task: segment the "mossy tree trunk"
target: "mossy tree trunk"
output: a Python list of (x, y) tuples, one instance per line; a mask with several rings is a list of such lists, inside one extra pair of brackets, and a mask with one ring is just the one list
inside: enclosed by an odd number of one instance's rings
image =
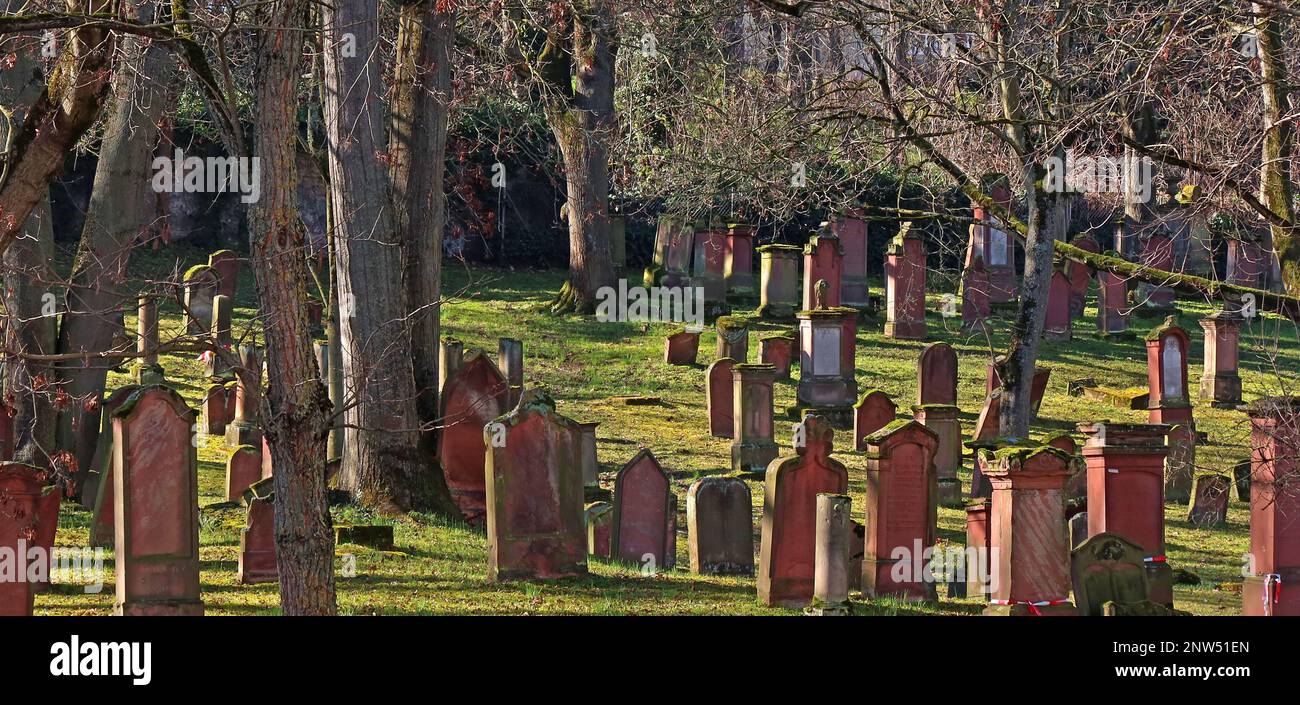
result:
[[(1260, 186), (1260, 201), (1288, 224), (1295, 224), (1290, 173), (1294, 134), (1292, 121), (1289, 117), (1288, 81), (1282, 36), (1282, 20), (1278, 7), (1270, 3), (1254, 3), (1252, 7), (1257, 20), (1256, 33), (1260, 56), (1261, 86), (1264, 108), (1263, 123), (1265, 134), (1262, 146)], [(1285, 290), (1292, 295), (1300, 297), (1300, 243), (1294, 225), (1286, 226), (1271, 221), (1270, 226), (1274, 248), (1279, 258)]]

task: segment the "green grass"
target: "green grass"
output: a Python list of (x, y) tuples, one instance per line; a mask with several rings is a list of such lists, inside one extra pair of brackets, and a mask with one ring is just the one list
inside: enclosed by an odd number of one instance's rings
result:
[[(338, 577), (338, 607), (345, 614), (794, 614), (757, 605), (753, 580), (691, 575), (685, 539), (685, 491), (696, 477), (729, 471), (729, 441), (707, 435), (704, 366), (713, 359), (715, 336), (706, 329), (697, 367), (667, 367), (662, 361), (663, 336), (672, 324), (600, 323), (577, 317), (551, 317), (535, 311), (560, 287), (561, 272), (512, 271), (451, 265), (446, 274), (446, 291), (456, 297), (443, 308), (444, 333), (495, 353), (499, 336), (523, 339), (527, 385), (545, 387), (558, 399), (558, 411), (580, 421), (600, 421), (598, 452), (604, 485), (612, 486), (613, 474), (643, 447), (649, 447), (671, 475), (680, 510), (676, 569), (648, 578), (633, 567), (592, 558), (589, 577), (537, 584), (493, 584), (486, 580), (486, 540), (482, 531), (419, 514), (394, 522), (397, 551), (383, 552), (355, 546), (337, 547), (336, 569), (356, 568), (354, 577)], [(1146, 414), (1065, 395), (1067, 380), (1088, 377), (1115, 388), (1146, 386), (1143, 343), (1094, 340), (1095, 308), (1088, 309), (1071, 342), (1044, 344), (1041, 364), (1052, 367), (1052, 377), (1034, 432), (1040, 439), (1073, 429), (1078, 422), (1101, 420), (1145, 421)], [(905, 410), (915, 402), (916, 362), (925, 343), (941, 340), (951, 343), (960, 355), (959, 400), (964, 433), (971, 434), (983, 397), (985, 364), (1005, 343), (1005, 321), (990, 340), (961, 334), (957, 322), (931, 312), (926, 342), (885, 340), (882, 319), (860, 325), (857, 350), (859, 389), (882, 388)], [(241, 508), (221, 508), (227, 448), (222, 438), (203, 437), (199, 450), (202, 594), (209, 614), (273, 614), (279, 609), (276, 585), (242, 586), (235, 583)], [(1167, 554), (1171, 565), (1199, 575), (1200, 585), (1176, 585), (1176, 606), (1200, 614), (1238, 614), (1242, 557), (1249, 544), (1248, 507), (1233, 500), (1226, 526), (1206, 530), (1188, 525), (1185, 506), (1166, 505)], [(1279, 392), (1282, 377), (1294, 388), (1300, 367), (1294, 326), (1264, 318), (1242, 340), (1242, 377), (1247, 399)], [(1208, 433), (1209, 443), (1198, 448), (1198, 471), (1231, 474), (1231, 465), (1248, 454), (1249, 428), (1243, 413), (1196, 404), (1197, 428)], [(109, 614), (113, 601), (111, 584), (96, 596), (67, 585), (37, 597), (37, 613)], [(873, 614), (975, 613), (979, 601), (943, 599), (935, 605), (913, 605), (890, 600), (859, 602), (860, 611)], [(160, 360), (182, 394), (197, 408), (203, 389), (199, 360), (169, 356)], [(839, 432), (837, 457), (848, 467), (856, 520), (862, 521), (865, 467), (861, 453), (844, 450), (850, 434)], [(86, 546), (89, 512), (65, 504), (57, 542), (61, 546)], [(169, 271), (178, 251), (190, 265), (206, 257), (195, 251), (177, 249), (164, 253), (146, 253), (134, 263), (139, 277)], [(1195, 321), (1212, 309), (1188, 300), (1182, 322), (1194, 339), (1189, 371), (1193, 391), (1200, 373), (1201, 332)], [(788, 448), (792, 422), (779, 414), (794, 398), (794, 382), (781, 380), (776, 385), (777, 443)], [(939, 509), (939, 538), (945, 544), (964, 542), (964, 511)], [(253, 282), (245, 269), (236, 306), (236, 336), (254, 317)], [(357, 507), (335, 507), (335, 522), (383, 522)], [(613, 398), (630, 395), (661, 396), (664, 406), (627, 406)], [(756, 359), (759, 335), (791, 327), (755, 322), (749, 356)], [(172, 303), (162, 308), (163, 327), (180, 328), (179, 309)], [(761, 484), (752, 482), (756, 549), (762, 498)], [(1160, 320), (1135, 318), (1131, 327), (1142, 332)], [(126, 383), (127, 375), (114, 373), (109, 386)], [(751, 314), (755, 301), (739, 308), (738, 315)], [(969, 489), (970, 470), (962, 470), (963, 487)], [(939, 294), (933, 294), (930, 310), (939, 310)]]

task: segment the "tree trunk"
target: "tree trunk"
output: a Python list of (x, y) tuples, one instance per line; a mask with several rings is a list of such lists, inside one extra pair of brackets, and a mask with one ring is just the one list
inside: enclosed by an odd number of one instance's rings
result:
[[(437, 0), (425, 0), (419, 3), (401, 5), (394, 74), (394, 92), (390, 107), (389, 158), (393, 189), (394, 224), (402, 238), (405, 264), (406, 304), (410, 325), (412, 366), (417, 393), (416, 406), (421, 427), (420, 457), (435, 458), (439, 417), (438, 378), (442, 243), (445, 213), (444, 177), (446, 140), (451, 94), (451, 68), (455, 10), (439, 11)], [(430, 472), (429, 502), (433, 510), (446, 516), (460, 517), (440, 468)]]
[[(1256, 32), (1259, 47), (1264, 111), (1263, 122), (1266, 132), (1262, 147), (1260, 186), (1262, 204), (1290, 223), (1295, 223), (1289, 172), (1293, 149), (1293, 125), (1287, 115), (1289, 108), (1286, 65), (1282, 40), (1281, 18), (1275, 4), (1255, 3), (1251, 6), (1258, 20)], [(1293, 228), (1270, 224), (1274, 248), (1280, 261), (1284, 289), (1291, 295), (1300, 296), (1300, 241)]]
[(282, 612), (287, 615), (332, 615), (336, 613), (333, 532), (327, 500), (325, 446), (330, 417), (329, 403), (315, 364), (306, 303), (310, 279), (305, 256), (305, 234), (296, 199), (297, 82), (307, 24), (308, 0), (276, 0), (259, 7), (258, 16), (261, 29), (256, 40), (256, 151), (263, 173), (273, 175), (263, 181), (261, 197), (249, 210), (251, 266), (254, 272), (265, 333), (268, 389), (262, 406), (263, 428), (274, 464), (275, 526)]
[(563, 157), (566, 181), (566, 209), (569, 232), (570, 262), (568, 278), (552, 307), (555, 313), (572, 311), (585, 314), (594, 313), (598, 288), (615, 285), (610, 242), (610, 228), (608, 207), (610, 186), (606, 145), (614, 126), (614, 69), (617, 50), (614, 41), (614, 17), (603, 14), (609, 11), (607, 3), (596, 3), (590, 15), (575, 13), (573, 18), (572, 57), (572, 95), (565, 101), (551, 101), (546, 110), (547, 118)]
[(346, 429), (339, 483), (363, 504), (385, 514), (403, 513), (428, 503), (432, 457), (422, 456), (403, 273), (401, 242), (393, 218), (388, 175), (379, 160), (384, 122), (381, 102), (385, 91), (378, 60), (377, 0), (358, 0), (324, 7), (325, 93), (324, 105), (340, 309), (341, 343), (347, 392), (345, 419)]
[[(114, 112), (108, 117), (86, 218), (71, 275), (59, 336), (58, 352), (96, 354), (108, 351), (123, 329), (123, 306), (129, 294), (120, 289), (132, 251), (141, 232), (149, 229), (155, 216), (150, 199), (142, 198), (151, 178), (151, 158), (160, 133), (159, 124), (165, 108), (174, 102), (173, 81), (174, 62), (168, 49), (162, 44), (126, 34), (121, 41), (123, 64), (133, 69), (116, 72), (113, 79)], [(102, 400), (107, 372), (116, 362), (86, 360), (60, 363), (59, 378), (72, 401), (61, 411), (57, 431), (57, 448), (75, 451), (80, 479), (88, 470), (101, 427), (96, 415), (86, 413), (85, 404)], [(153, 6), (145, 2), (140, 8), (142, 22), (153, 22)]]

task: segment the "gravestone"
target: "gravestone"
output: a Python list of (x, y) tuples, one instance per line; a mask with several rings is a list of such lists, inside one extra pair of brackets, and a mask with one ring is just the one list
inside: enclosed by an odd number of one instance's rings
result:
[(88, 478), (82, 494), (88, 495), (92, 516), (90, 531), (90, 547), (107, 548), (113, 546), (115, 527), (114, 514), (113, 447), (112, 414), (141, 387), (126, 384), (109, 394), (100, 405), (101, 429), (92, 463), (94, 471)]
[(1243, 320), (1240, 316), (1226, 311), (1219, 311), (1199, 321), (1204, 331), (1204, 355), (1203, 372), (1200, 382), (1200, 399), (1211, 400), (1213, 406), (1221, 408), (1231, 408), (1243, 402), (1241, 380), (1238, 372), (1240, 327)]
[(726, 289), (724, 275), (726, 252), (726, 232), (720, 228), (710, 226), (703, 220), (697, 221), (694, 238), (694, 256), (695, 262), (691, 284), (702, 289), (707, 310), (715, 315), (725, 310)]
[(1069, 279), (1060, 267), (1054, 267), (1049, 286), (1049, 292), (1046, 316), (1044, 324), (1043, 336), (1045, 340), (1056, 341), (1069, 341), (1072, 335), (1071, 297), (1072, 293)]
[(596, 501), (586, 505), (584, 511), (584, 521), (586, 532), (588, 554), (608, 559), (611, 555), (613, 525), (613, 504), (603, 501)]
[(577, 423), (556, 413), (552, 399), (536, 389), (526, 389), (518, 407), (494, 421), (505, 427), (501, 444), (491, 442), (490, 425), (485, 427), (487, 498), (488, 577), (492, 582), (556, 578), (586, 574), (587, 541), (584, 532), (584, 495), (581, 471), (581, 430)]
[(1195, 488), (1189, 508), (1188, 522), (1194, 525), (1211, 527), (1220, 525), (1226, 522), (1231, 485), (1229, 478), (1223, 475), (1201, 475), (1196, 478)]
[(499, 338), (498, 359), (500, 363), (499, 369), (506, 381), (507, 387), (505, 403), (507, 408), (513, 408), (521, 395), (524, 383), (524, 369), (523, 344), (520, 340), (508, 338)]
[(175, 390), (160, 385), (138, 388), (113, 414), (113, 465), (116, 585), (115, 615), (203, 615), (199, 583), (199, 539), (196, 447), (193, 441), (194, 414)]
[(760, 306), (757, 313), (763, 318), (770, 320), (787, 320), (794, 317), (800, 302), (799, 256), (802, 250), (797, 246), (782, 244), (770, 244), (756, 248), (760, 255), (761, 268), (760, 289)]
[(772, 335), (760, 339), (760, 362), (774, 366), (777, 379), (789, 379), (791, 375), (790, 370), (794, 359), (796, 339), (789, 335)]
[(253, 484), (263, 479), (263, 454), (260, 448), (249, 445), (243, 445), (232, 449), (226, 465), (225, 488), (225, 498), (227, 502), (237, 502), (244, 496), (244, 492)]
[(924, 348), (918, 364), (917, 384), (918, 392), (918, 404), (923, 405), (937, 404), (942, 405), (957, 405), (957, 395), (958, 359), (955, 351), (949, 343), (938, 342), (929, 344)]
[(733, 359), (724, 357), (715, 361), (706, 370), (706, 406), (708, 417), (709, 432), (712, 437), (731, 438), (733, 433), (735, 405), (734, 392), (733, 369), (736, 363)]
[[(216, 383), (208, 386), (205, 392), (202, 408), (202, 430), (207, 435), (215, 435), (224, 436), (226, 426), (229, 420), (227, 414), (231, 407), (226, 384), (222, 383)], [(232, 387), (230, 396), (234, 396)]]
[[(970, 226), (965, 268), (969, 269), (976, 256), (980, 257), (988, 269), (990, 280), (990, 301), (994, 304), (1008, 303), (1016, 298), (1018, 286), (1015, 263), (1015, 240), (1007, 233), (1000, 218), (980, 203), (972, 201), (971, 206), (974, 223)], [(990, 172), (981, 177), (981, 187), (984, 193), (990, 194), (995, 202), (1004, 210), (1011, 210), (1012, 194), (1007, 176)]]
[(1251, 501), (1251, 490), (1253, 466), (1251, 459), (1247, 459), (1233, 464), (1233, 475), (1234, 489), (1237, 501), (1248, 503)]
[(897, 419), (897, 406), (886, 393), (878, 389), (872, 389), (866, 391), (854, 406), (854, 449), (859, 451), (866, 450), (865, 438)]
[(919, 340), (926, 336), (925, 306), (926, 278), (926, 255), (924, 243), (919, 232), (914, 230), (911, 222), (904, 222), (899, 232), (887, 247), (885, 265), (887, 318), (884, 334), (887, 338)]
[(935, 469), (938, 492), (937, 501), (944, 506), (959, 507), (962, 501), (962, 491), (957, 472), (962, 460), (962, 434), (957, 403), (957, 386), (958, 364), (956, 352), (949, 344), (940, 342), (928, 345), (923, 351), (918, 366), (918, 405), (914, 407), (914, 418), (935, 433), (938, 438), (935, 459)]
[(990, 287), (991, 286), (988, 272), (981, 257), (977, 257), (963, 270), (962, 281), (962, 332), (967, 333), (984, 329), (991, 314)]
[(774, 439), (773, 416), (773, 386), (776, 370), (768, 364), (739, 364), (732, 368), (734, 407), (732, 423), (734, 439), (731, 447), (732, 471), (743, 473), (763, 473), (768, 464), (780, 454)]
[[(1172, 240), (1165, 226), (1161, 225), (1148, 236), (1140, 256), (1141, 262), (1145, 266), (1162, 271), (1172, 271), (1174, 262)], [(1167, 286), (1141, 281), (1139, 285), (1139, 295), (1142, 305), (1147, 309), (1160, 312), (1168, 310), (1172, 307), (1175, 296), (1174, 290)]]
[(860, 208), (855, 204), (846, 213), (838, 215), (831, 221), (832, 232), (839, 238), (843, 255), (843, 264), (841, 294), (841, 305), (860, 309), (867, 308), (870, 303), (868, 277), (868, 226), (861, 216)]
[(851, 523), (851, 500), (848, 495), (832, 494), (818, 494), (816, 500), (815, 554), (814, 563), (814, 593), (808, 612), (815, 615), (848, 615), (850, 606), (848, 598), (849, 582)]
[(498, 436), (484, 433), (484, 426), (507, 411), (507, 380), (483, 351), (475, 349), (463, 358), (463, 362), (446, 381), (440, 400), (441, 423), (438, 456), (452, 498), (468, 523), (480, 524), (486, 513), (487, 490), (485, 483), (485, 437), (490, 441), (499, 440)]
[(1077, 610), (1079, 616), (1102, 616), (1104, 604), (1110, 602), (1122, 605), (1148, 602), (1149, 587), (1142, 548), (1119, 534), (1103, 532), (1089, 538), (1071, 552), (1071, 578)]
[(717, 335), (716, 359), (730, 358), (736, 362), (743, 363), (748, 360), (748, 323), (743, 319), (730, 316), (721, 316), (714, 321)]
[(215, 273), (217, 280), (217, 293), (228, 297), (233, 300), (237, 290), (237, 282), (240, 262), (237, 254), (230, 250), (224, 249), (209, 254), (208, 265)]
[[(820, 306), (813, 310), (805, 310), (798, 313), (800, 342), (800, 374), (796, 394), (796, 404), (787, 410), (791, 416), (797, 416), (800, 410), (809, 408), (844, 429), (852, 425), (852, 407), (857, 397), (853, 337), (854, 323), (857, 313), (851, 308)], [(823, 281), (816, 286), (819, 291), (829, 291), (829, 285)]]
[(241, 531), (237, 578), (240, 584), (253, 584), (271, 582), (278, 582), (279, 576), (276, 555), (274, 504), (274, 494), (271, 480), (256, 482), (251, 488), (245, 527)]
[[(839, 238), (826, 228), (811, 237), (803, 251), (803, 263), (802, 310), (809, 310), (823, 306), (828, 307), (837, 307), (841, 305), (843, 267), (843, 251)], [(826, 280), (828, 285), (825, 294), (819, 302), (816, 289), (818, 281)]]
[(1099, 284), (1098, 295), (1098, 311), (1097, 326), (1099, 334), (1103, 337), (1119, 336), (1125, 337), (1129, 336), (1128, 329), (1129, 305), (1127, 300), (1128, 294), (1128, 280), (1121, 275), (1105, 271), (1099, 271), (1097, 275)]
[(37, 536), (42, 518), (37, 510), (47, 483), (47, 472), (34, 466), (11, 462), (0, 462), (0, 553), (8, 554), (2, 558), (7, 565), (6, 579), (0, 581), (0, 617), (33, 615), (35, 587), (37, 583), (48, 579), (49, 564), (31, 559), (31, 550), (38, 545)]
[(1187, 358), (1189, 346), (1189, 338), (1185, 330), (1176, 325), (1174, 316), (1168, 316), (1162, 324), (1151, 331), (1146, 338), (1149, 391), (1149, 422), (1155, 424), (1185, 424), (1194, 429), (1192, 413), (1187, 384)]
[(183, 279), (184, 324), (187, 334), (195, 336), (203, 336), (209, 333), (212, 323), (212, 301), (218, 290), (218, 279), (216, 271), (208, 265), (196, 265), (185, 272)]
[(988, 525), (991, 500), (987, 496), (973, 498), (966, 506), (966, 597), (987, 599), (990, 589), (990, 545), (991, 538)]
[[(212, 325), (210, 335), (212, 344), (220, 351), (229, 351), (232, 345), (231, 328), (231, 318), (233, 311), (233, 300), (225, 295), (217, 295), (212, 301)], [(229, 366), (217, 351), (208, 351), (205, 355), (205, 375), (211, 378), (221, 376), (229, 370)]]
[(1065, 531), (1064, 486), (1077, 461), (1065, 452), (1048, 446), (1031, 447), (1013, 446), (994, 450), (979, 451), (986, 461), (984, 473), (993, 487), (989, 523), (992, 579), (993, 589), (985, 615), (1073, 615), (1076, 611), (1068, 599), (1070, 588), (1069, 548)]
[(141, 296), (138, 301), (137, 318), (137, 352), (140, 357), (132, 367), (132, 377), (135, 384), (161, 384), (164, 380), (164, 370), (158, 362), (159, 334), (157, 303), (152, 297)]
[(643, 449), (617, 473), (615, 482), (612, 544), (613, 558), (643, 566), (649, 561), (649, 566), (666, 568), (669, 564), (668, 553), (676, 548), (666, 542), (666, 528), (670, 521), (669, 496), (671, 489), (668, 476), (648, 449)]
[(848, 474), (845, 466), (831, 457), (833, 434), (832, 426), (820, 416), (810, 415), (803, 421), (803, 447), (795, 447), (795, 455), (778, 458), (769, 465), (764, 486), (764, 505), (757, 586), (759, 602), (769, 606), (778, 605), (803, 608), (813, 596), (815, 559), (816, 496), (821, 493), (842, 494), (847, 491)]
[[(1300, 396), (1260, 398), (1247, 407), (1251, 423), (1252, 470), (1250, 532), (1250, 561), (1242, 587), (1243, 614), (1247, 616), (1300, 616), (1300, 589), (1293, 589), (1300, 581), (1300, 490), (1294, 479), (1300, 468)], [(1291, 586), (1283, 593), (1283, 584)]]
[(234, 418), (226, 425), (226, 445), (236, 446), (243, 445), (258, 445), (262, 436), (258, 425), (261, 400), (262, 351), (260, 346), (244, 345), (239, 349), (240, 369), (236, 370), (236, 404)]
[(1187, 503), (1192, 496), (1196, 451), (1196, 435), (1190, 427), (1180, 424), (1171, 427), (1167, 436), (1168, 454), (1166, 458), (1164, 498), (1168, 501), (1183, 504)]
[(708, 575), (754, 575), (754, 561), (751, 493), (746, 483), (740, 479), (714, 476), (699, 479), (690, 486), (687, 495), (688, 546), (692, 573)]
[(1266, 275), (1266, 265), (1263, 251), (1257, 243), (1238, 239), (1229, 239), (1227, 245), (1227, 282), (1237, 286), (1252, 288), (1261, 288), (1262, 282)]
[(599, 472), (598, 449), (596, 432), (601, 422), (579, 422), (578, 426), (581, 434), (581, 454), (582, 476), (585, 490), (584, 495), (594, 489), (599, 489)]
[(665, 526), (665, 544), (666, 548), (665, 561), (662, 566), (662, 571), (669, 571), (674, 570), (676, 563), (678, 513), (678, 505), (676, 495), (670, 491), (668, 497), (668, 514)]
[(464, 360), (464, 347), (463, 342), (453, 338), (444, 338), (439, 344), (439, 388), (440, 394), (444, 394), (447, 381), (460, 369)]
[[(1068, 521), (1068, 527), (1070, 539), (1070, 546), (1072, 551), (1078, 548), (1083, 542), (1087, 540), (1089, 535), (1088, 528), (1088, 513), (1085, 511), (1072, 515)], [(1085, 477), (1087, 473), (1079, 473)]]
[[(1070, 294), (1070, 317), (1075, 318), (1081, 317), (1084, 312), (1087, 293), (1093, 277), (1093, 270), (1086, 264), (1072, 260), (1067, 263), (1066, 273), (1069, 282)], [(1071, 241), (1072, 245), (1090, 253), (1099, 253), (1100, 249), (1096, 240), (1091, 235), (1079, 235)]]
[(694, 365), (697, 359), (699, 343), (699, 331), (681, 330), (666, 336), (665, 341), (665, 347), (664, 360), (666, 364), (687, 366)]
[(928, 577), (927, 571), (913, 569), (922, 564), (921, 553), (934, 545), (936, 537), (937, 495), (934, 460), (938, 439), (935, 433), (916, 421), (898, 420), (867, 436), (865, 454), (867, 471), (865, 516), (867, 531), (861, 581), (863, 596), (873, 598), (892, 594), (905, 599), (936, 600), (935, 584)]
[(724, 270), (724, 277), (727, 291), (743, 295), (752, 295), (756, 289), (753, 271), (754, 251), (753, 241), (754, 233), (754, 225), (732, 223), (728, 225), (726, 240), (726, 258)]

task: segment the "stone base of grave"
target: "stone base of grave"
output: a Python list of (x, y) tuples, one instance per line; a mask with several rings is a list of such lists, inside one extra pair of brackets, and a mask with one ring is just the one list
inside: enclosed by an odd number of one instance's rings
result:
[(1166, 562), (1153, 562), (1146, 563), (1146, 570), (1148, 581), (1148, 600), (1173, 609), (1173, 568)]
[(798, 404), (786, 407), (786, 413), (790, 418), (801, 420), (806, 414), (815, 414), (826, 419), (834, 428), (842, 430), (852, 429), (854, 420), (854, 410), (852, 406), (811, 406)]
[(779, 448), (772, 440), (733, 444), (731, 447), (732, 471), (742, 473), (765, 473), (767, 465), (779, 455)]
[(953, 508), (960, 508), (965, 506), (965, 502), (963, 498), (961, 479), (955, 478), (939, 478), (937, 481), (937, 501), (941, 506)]
[(1051, 617), (1070, 616), (1078, 616), (1078, 611), (1073, 603), (1068, 602), (1063, 604), (1055, 605), (1033, 606), (1025, 604), (999, 605), (989, 605), (982, 612), (983, 616), (1047, 616)]
[(818, 604), (814, 598), (814, 604), (805, 608), (804, 614), (810, 616), (847, 616), (851, 614), (851, 604), (846, 601), (832, 604), (830, 603)]
[(135, 384), (143, 386), (158, 384), (162, 384), (166, 381), (164, 369), (160, 364), (154, 363), (150, 364), (142, 363), (137, 363), (131, 367), (131, 375)]
[(345, 544), (353, 544), (377, 549), (390, 551), (394, 549), (393, 527), (389, 525), (342, 525), (334, 527), (335, 533), (336, 545)]
[(237, 576), (239, 584), (254, 584), (274, 582), (278, 582), (278, 568), (276, 560), (276, 554), (274, 550), (247, 550), (245, 537), (241, 534)]
[(872, 559), (864, 556), (862, 563), (862, 573), (860, 587), (863, 598), (872, 599), (886, 596), (911, 602), (930, 602), (937, 601), (937, 589), (935, 583), (926, 581), (908, 582), (896, 582), (891, 576), (899, 559)]
[(1300, 569), (1283, 569), (1280, 574), (1284, 588), (1279, 590), (1276, 584), (1267, 586), (1272, 594), (1268, 596), (1269, 602), (1265, 605), (1265, 596), (1266, 580), (1265, 576), (1248, 575), (1244, 578), (1242, 586), (1242, 615), (1247, 616), (1300, 616), (1300, 588), (1295, 587), (1300, 583)]
[(261, 430), (254, 424), (236, 421), (227, 424), (225, 435), (227, 445), (235, 447), (244, 445), (261, 446)]
[(927, 331), (925, 321), (908, 321), (886, 322), (884, 329), (884, 336), (888, 338), (903, 340), (921, 340), (925, 339)]
[(760, 306), (756, 311), (759, 317), (765, 320), (778, 321), (790, 321), (795, 319), (796, 307), (791, 304), (782, 304), (771, 303)]
[(1215, 408), (1234, 408), (1242, 403), (1242, 383), (1238, 374), (1219, 374), (1200, 378), (1200, 398), (1211, 400), (1211, 406)]
[(139, 600), (125, 603), (115, 603), (114, 610), (114, 616), (204, 616), (204, 603), (200, 600)]

